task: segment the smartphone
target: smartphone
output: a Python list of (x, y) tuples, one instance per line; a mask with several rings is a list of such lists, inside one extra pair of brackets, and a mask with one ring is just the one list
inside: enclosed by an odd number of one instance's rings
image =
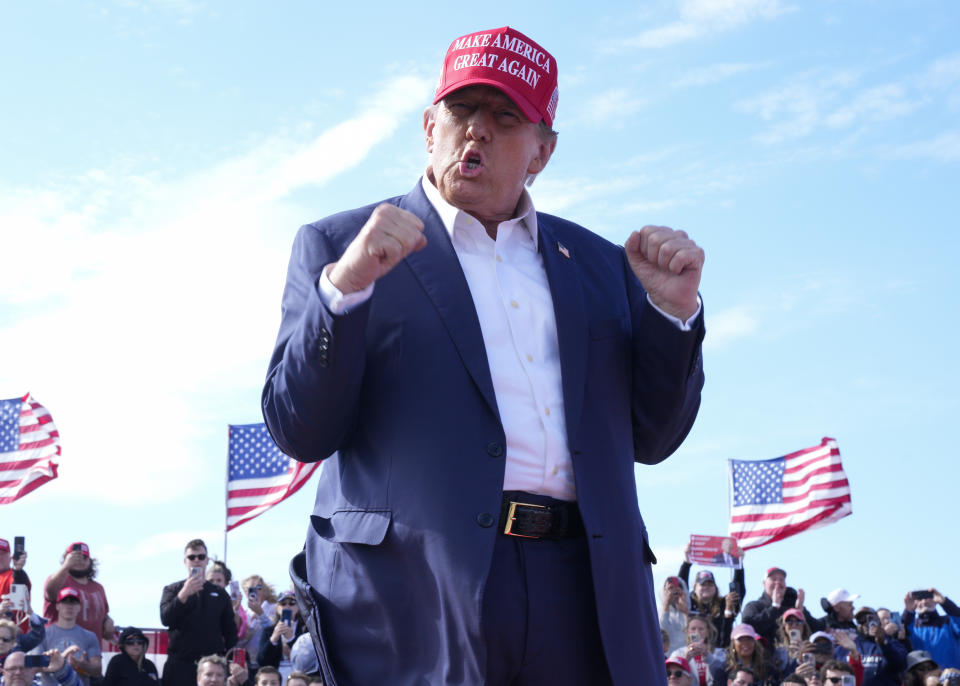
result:
[(288, 626), (292, 626), (292, 610), (288, 608), (282, 609), (281, 614), (281, 621)]
[(802, 631), (798, 629), (789, 629), (788, 632), (789, 639), (791, 643), (795, 643), (799, 642), (802, 636)]
[(240, 588), (238, 580), (231, 580), (229, 584), (231, 598), (238, 598), (240, 594)]
[(190, 569), (190, 576), (200, 575), (202, 572), (202, 568), (198, 567), (193, 567), (191, 568)]
[(928, 599), (933, 598), (933, 593), (928, 590), (917, 590), (911, 592), (911, 597), (916, 600)]
[(13, 559), (15, 560), (19, 559), (21, 555), (25, 552), (25, 537), (21, 536), (16, 536), (14, 542)]
[(24, 667), (29, 668), (45, 668), (49, 666), (50, 660), (50, 656), (40, 654), (42, 655), (24, 655)]
[(235, 648), (233, 651), (232, 661), (236, 664), (240, 665), (241, 667), (246, 666), (246, 651), (241, 648)]
[(899, 627), (903, 625), (902, 624), (901, 614), (898, 610), (897, 612), (890, 612), (890, 621), (895, 624)]
[(810, 665), (815, 666), (815, 662), (816, 658), (814, 653), (804, 653), (802, 656), (802, 662)]
[(850, 674), (843, 674), (841, 680), (841, 686), (856, 686), (855, 676)]
[(688, 637), (688, 641), (692, 644), (701, 642), (702, 638), (699, 632), (691, 632)]
[(24, 584), (10, 584), (8, 597), (12, 604), (15, 610), (26, 611), (27, 607), (27, 586)]
[(248, 590), (248, 596), (249, 600), (256, 602), (258, 593), (259, 587), (250, 587)]

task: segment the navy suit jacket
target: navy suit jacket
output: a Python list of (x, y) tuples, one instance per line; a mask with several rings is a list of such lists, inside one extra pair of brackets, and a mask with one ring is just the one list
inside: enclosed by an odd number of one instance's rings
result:
[[(506, 444), (475, 307), (447, 231), (418, 184), (410, 194), (386, 200), (422, 218), (428, 244), (378, 280), (370, 300), (345, 315), (334, 316), (323, 306), (316, 285), (323, 266), (338, 259), (369, 217), (375, 205), (332, 216), (301, 228), (295, 240), (282, 305), (282, 321), (262, 398), (266, 425), (282, 450), (304, 462), (325, 460), (304, 550), (290, 568), (329, 686), (483, 684), (486, 655), (481, 624), (481, 603), (496, 536), (503, 485)], [(666, 682), (650, 567), (654, 560), (638, 505), (633, 461), (656, 464), (676, 449), (694, 422), (703, 381), (700, 351), (702, 316), (692, 331), (685, 333), (650, 307), (619, 246), (561, 218), (538, 213), (539, 244), (555, 307), (567, 430), (579, 504), (587, 532), (599, 621), (606, 657), (616, 684)]]

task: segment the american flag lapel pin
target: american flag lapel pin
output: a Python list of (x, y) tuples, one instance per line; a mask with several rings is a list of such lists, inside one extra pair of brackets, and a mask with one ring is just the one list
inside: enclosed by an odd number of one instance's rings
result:
[(569, 249), (565, 246), (562, 243), (558, 242), (558, 251), (567, 259), (571, 258)]

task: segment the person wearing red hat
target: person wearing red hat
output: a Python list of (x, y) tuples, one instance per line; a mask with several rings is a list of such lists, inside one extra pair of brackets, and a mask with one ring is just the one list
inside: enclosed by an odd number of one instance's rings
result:
[(668, 686), (691, 686), (693, 683), (693, 676), (691, 668), (688, 662), (685, 658), (677, 656), (673, 656), (666, 659), (665, 664), (667, 675), (667, 680)]
[(767, 571), (763, 581), (764, 591), (760, 597), (746, 604), (742, 613), (742, 621), (754, 627), (755, 631), (766, 640), (768, 645), (773, 646), (778, 625), (778, 621), (785, 611), (791, 608), (796, 608), (802, 610), (806, 622), (813, 631), (823, 629), (822, 623), (811, 615), (804, 606), (805, 596), (803, 589), (797, 590), (786, 585), (786, 572), (778, 567), (771, 567)]
[(10, 544), (6, 539), (0, 538), (0, 613), (9, 614), (22, 634), (34, 632), (36, 628), (35, 623), (30, 618), (30, 610), (28, 606), (26, 611), (15, 609), (9, 597), (12, 584), (21, 584), (27, 586), (28, 602), (29, 606), (29, 594), (32, 589), (32, 584), (24, 568), (27, 556), (26, 551), (17, 556), (13, 556)]
[(53, 622), (58, 620), (57, 602), (58, 594), (63, 587), (70, 586), (80, 594), (80, 613), (76, 619), (77, 625), (107, 640), (114, 640), (116, 632), (113, 620), (109, 615), (109, 605), (104, 587), (95, 579), (97, 572), (97, 561), (91, 557), (89, 547), (86, 543), (77, 541), (68, 545), (61, 557), (61, 567), (46, 579), (44, 586), (44, 600), (43, 615)]
[(510, 26), (462, 35), (449, 45), (433, 101), (423, 114), (427, 169), (410, 193), (303, 226), (295, 239), (283, 298), (282, 318), (261, 401), (266, 426), (282, 451), (308, 463), (325, 459), (304, 552), (291, 565), (301, 607), (310, 627), (325, 679), (340, 686), (379, 684), (637, 684), (660, 672), (662, 656), (650, 564), (654, 560), (638, 505), (633, 462), (659, 463), (678, 447), (695, 420), (703, 380), (700, 344), (704, 329), (698, 289), (705, 254), (684, 232), (648, 225), (617, 246), (568, 221), (536, 211), (527, 187), (546, 167), (556, 147), (557, 61), (544, 47)]
[[(69, 657), (70, 664), (78, 674), (83, 685), (89, 686), (91, 678), (99, 678), (102, 674), (102, 656), (99, 637), (78, 624), (78, 618), (82, 609), (82, 596), (78, 588), (71, 586), (64, 586), (59, 591), (56, 599), (57, 621), (47, 626), (45, 637), (37, 650), (42, 651), (56, 649), (63, 652), (72, 645), (78, 646), (79, 650)], [(51, 676), (44, 676), (44, 686), (55, 686), (56, 682)]]

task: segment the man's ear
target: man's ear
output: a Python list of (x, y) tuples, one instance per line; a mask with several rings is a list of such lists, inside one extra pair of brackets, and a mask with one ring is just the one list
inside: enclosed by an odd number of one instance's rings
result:
[(531, 161), (527, 171), (528, 174), (539, 174), (545, 168), (555, 149), (557, 141), (555, 137), (548, 142), (541, 139), (539, 143), (538, 154)]
[(426, 150), (432, 154), (433, 142), (433, 136), (432, 134), (435, 123), (435, 107), (426, 107), (423, 113), (423, 124), (425, 135)]

